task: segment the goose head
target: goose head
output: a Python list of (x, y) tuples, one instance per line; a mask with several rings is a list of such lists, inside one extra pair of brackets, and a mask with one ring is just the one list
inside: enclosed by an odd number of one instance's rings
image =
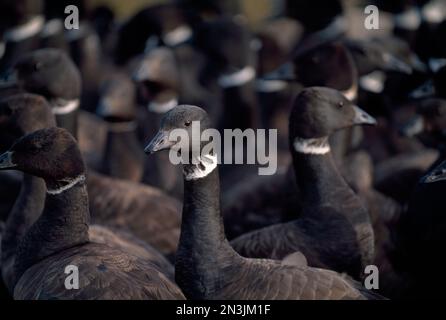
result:
[[(200, 146), (201, 134), (204, 130), (211, 128), (211, 122), (206, 111), (199, 107), (190, 105), (181, 105), (176, 107), (164, 115), (158, 132), (145, 149), (145, 153), (152, 153), (172, 148), (184, 150), (196, 143)], [(181, 129), (187, 139), (174, 140), (172, 134), (176, 130)]]
[(80, 98), (81, 88), (81, 79), (79, 71), (73, 61), (60, 49), (42, 49), (31, 52), (24, 55), (16, 62), (13, 68), (13, 76), (10, 82), (15, 85), (28, 92), (42, 95), (50, 101), (54, 101), (56, 105), (61, 104), (60, 100), (67, 101)]
[(12, 145), (14, 141), (27, 134), (48, 127), (52, 127), (56, 126), (54, 117), (51, 111), (51, 108), (46, 99), (38, 95), (25, 93), (21, 93), (2, 99), (0, 102), (0, 150), (4, 151)]
[(322, 87), (311, 87), (302, 90), (296, 98), (290, 116), (289, 130), (291, 139), (298, 137), (304, 139), (314, 139), (327, 137), (339, 130), (353, 126), (365, 124), (370, 125), (377, 124), (374, 118), (358, 107), (343, 94), (339, 91), (330, 88)]
[(17, 170), (42, 178), (47, 182), (64, 182), (72, 180), (84, 174), (85, 169), (83, 161), (75, 139), (69, 132), (61, 128), (54, 127), (39, 130), (22, 137), (16, 141), (8, 151), (0, 155), (0, 170), (6, 170), (10, 169)]

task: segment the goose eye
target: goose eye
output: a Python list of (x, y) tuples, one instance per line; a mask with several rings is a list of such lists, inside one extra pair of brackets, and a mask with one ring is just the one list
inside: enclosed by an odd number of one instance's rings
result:
[(345, 103), (341, 101), (341, 102), (338, 103), (338, 108), (341, 108), (339, 109), (343, 108), (344, 104)]
[(191, 125), (191, 121), (186, 121), (185, 124), (186, 128), (187, 127)]

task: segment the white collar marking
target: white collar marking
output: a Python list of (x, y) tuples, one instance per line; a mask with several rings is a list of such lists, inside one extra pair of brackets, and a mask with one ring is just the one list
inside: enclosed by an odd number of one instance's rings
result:
[(352, 101), (356, 99), (357, 95), (357, 85), (355, 82), (350, 88), (342, 92), (345, 97), (349, 100)]
[(396, 15), (395, 16), (394, 20), (396, 25), (402, 28), (409, 30), (414, 30), (418, 29), (418, 28), (421, 23), (421, 19), (419, 10), (415, 9), (414, 7)]
[(280, 80), (267, 80), (257, 79), (256, 82), (256, 89), (258, 92), (269, 93), (278, 92), (283, 90), (288, 86), (287, 82)]
[(250, 66), (247, 66), (242, 69), (234, 73), (225, 75), (221, 75), (218, 80), (219, 85), (224, 88), (228, 88), (240, 86), (245, 84), (252, 80), (255, 76), (256, 72), (254, 68)]
[(192, 30), (186, 25), (181, 25), (179, 26), (173, 30), (167, 33), (163, 36), (163, 40), (166, 44), (170, 46), (174, 46), (185, 42), (191, 38), (192, 36)]
[(150, 102), (148, 106), (148, 110), (152, 112), (159, 113), (163, 114), (169, 111), (178, 105), (178, 100), (175, 98), (171, 99), (166, 102), (159, 103), (154, 101)]
[(62, 193), (65, 191), (70, 189), (78, 183), (83, 182), (87, 179), (86, 178), (85, 175), (82, 174), (73, 179), (70, 178), (62, 180), (59, 181), (67, 182), (69, 183), (57, 189), (51, 189), (53, 190), (47, 189), (47, 193), (51, 195), (57, 195)]
[(446, 16), (446, 4), (442, 1), (444, 0), (440, 0), (436, 1), (431, 1), (424, 5), (422, 9), (422, 15), (425, 20), (431, 23), (439, 23), (443, 21), (443, 20)]
[(54, 115), (61, 115), (68, 114), (74, 111), (79, 108), (79, 103), (80, 103), (79, 99), (75, 99), (73, 100), (69, 100), (65, 102), (65, 103), (61, 105), (53, 104), (52, 111)]
[(108, 123), (108, 130), (111, 132), (117, 133), (122, 132), (130, 132), (134, 131), (137, 127), (137, 125), (135, 121), (126, 121), (128, 122), (116, 123)]
[(8, 30), (4, 34), (4, 38), (6, 41), (19, 42), (31, 37), (35, 35), (42, 30), (44, 24), (44, 20), (43, 16), (39, 15), (30, 19), (26, 24), (18, 26)]
[(376, 93), (380, 93), (383, 91), (384, 87), (384, 83), (386, 76), (384, 72), (380, 71), (375, 71), (361, 77), (359, 81), (362, 88), (370, 92)]
[[(217, 155), (213, 155), (207, 154), (209, 155), (205, 155), (201, 158), (198, 158), (199, 162), (191, 172), (187, 172), (183, 169), (184, 178), (188, 181), (203, 178), (205, 177), (214, 170), (217, 166), (218, 162)], [(200, 163), (204, 168), (205, 169), (200, 169)]]
[(321, 155), (326, 154), (330, 151), (330, 147), (328, 143), (328, 137), (318, 138), (314, 138), (306, 139), (297, 137), (294, 139), (293, 146), (295, 151), (301, 153), (306, 154), (310, 154)]
[(61, 19), (54, 18), (56, 19), (52, 19), (46, 22), (41, 33), (41, 37), (43, 38), (52, 36), (63, 30), (63, 24)]

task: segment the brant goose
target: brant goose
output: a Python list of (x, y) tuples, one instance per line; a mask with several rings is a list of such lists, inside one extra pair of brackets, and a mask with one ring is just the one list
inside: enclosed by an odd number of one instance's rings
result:
[[(204, 142), (198, 142), (200, 155), (198, 159), (192, 159), (194, 153), (188, 153), (188, 164), (183, 164), (184, 184), (184, 196), (183, 217), (180, 241), (175, 264), (175, 276), (186, 297), (190, 299), (356, 299), (373, 299), (378, 297), (362, 289), (360, 285), (332, 271), (308, 267), (302, 263), (273, 261), (266, 259), (253, 259), (243, 258), (233, 250), (225, 236), (223, 223), (220, 211), (220, 201), (219, 176), (217, 166), (218, 156), (214, 149)], [(205, 111), (197, 106), (182, 105), (173, 109), (164, 116), (159, 132), (145, 149), (148, 154), (173, 147), (177, 144), (169, 139), (170, 131), (180, 128), (187, 130), (190, 136), (191, 121), (199, 121), (201, 130), (210, 128), (211, 122)], [(192, 144), (194, 140), (190, 139), (185, 143)], [(193, 163), (197, 160), (198, 164)]]
[(144, 172), (144, 156), (137, 135), (137, 113), (135, 97), (135, 88), (133, 83), (127, 75), (123, 73), (112, 73), (102, 85), (100, 101), (97, 110), (97, 114), (103, 118), (107, 123), (108, 132), (100, 172), (113, 177), (137, 182), (141, 182)]
[[(133, 79), (137, 82), (142, 102), (148, 107), (140, 111), (138, 119), (139, 127), (141, 131), (139, 135), (142, 141), (145, 137), (153, 135), (156, 131), (156, 127), (152, 125), (160, 122), (162, 115), (177, 105), (179, 98), (179, 87), (180, 75), (177, 62), (174, 53), (171, 49), (164, 47), (160, 47), (151, 50), (143, 56), (133, 75)], [(171, 165), (164, 154), (160, 154), (153, 158), (146, 159), (145, 166), (145, 174), (143, 180), (146, 183), (158, 187), (172, 195), (180, 198), (182, 193), (181, 184), (181, 174), (178, 169)]]
[[(44, 181), (28, 174), (24, 174), (22, 187), (7, 221), (6, 228), (2, 240), (2, 276), (11, 293), (17, 280), (13, 269), (17, 247), (24, 234), (40, 215), (43, 209), (46, 191)], [(43, 97), (30, 94), (21, 94), (16, 96), (12, 96), (0, 102), (0, 112), (3, 116), (0, 122), (0, 133), (4, 136), (8, 136), (9, 143), (3, 142), (9, 146), (18, 138), (39, 129), (55, 126), (54, 118), (48, 105)], [(95, 243), (103, 243), (115, 248), (124, 250), (130, 254), (146, 259), (159, 266), (162, 271), (171, 278), (173, 277), (173, 268), (161, 254), (148, 245), (122, 229), (112, 228), (107, 228), (97, 225), (91, 225), (89, 231), (90, 240)]]
[(3, 40), (0, 42), (3, 48), (0, 53), (0, 73), (7, 72), (21, 54), (37, 49), (41, 44), (41, 35), (44, 28), (45, 19), (42, 14), (43, 0), (8, 1), (1, 1), (0, 6), (0, 28)]
[[(4, 170), (9, 169), (19, 170), (44, 179), (47, 191), (43, 213), (30, 228), (18, 246), (14, 268), (20, 279), (14, 289), (14, 299), (183, 299), (184, 297), (179, 288), (162, 273), (157, 266), (150, 262), (104, 244), (91, 243), (89, 239), (89, 215), (87, 190), (85, 180), (85, 167), (75, 140), (64, 128), (50, 128), (39, 130), (16, 141), (10, 150), (0, 155), (0, 168)], [(65, 290), (66, 275), (60, 270), (66, 270), (67, 266), (75, 266), (79, 272), (79, 290)]]
[(296, 99), (290, 117), (290, 144), (297, 183), (302, 202), (302, 210), (300, 219), (257, 230), (234, 239), (231, 243), (238, 252), (244, 256), (249, 257), (281, 259), (295, 251), (300, 251), (307, 257), (309, 265), (328, 268), (341, 272), (346, 272), (355, 277), (359, 277), (366, 265), (372, 263), (374, 256), (374, 240), (373, 231), (367, 211), (339, 173), (333, 160), (327, 138), (338, 130), (359, 124), (376, 124), (376, 120), (357, 107), (340, 92), (333, 89), (321, 87), (312, 87), (303, 90)]

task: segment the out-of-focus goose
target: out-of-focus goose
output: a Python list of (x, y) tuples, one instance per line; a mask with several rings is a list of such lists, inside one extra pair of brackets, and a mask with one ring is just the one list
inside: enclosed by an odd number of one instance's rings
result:
[(107, 123), (108, 135), (99, 171), (107, 175), (118, 178), (137, 182), (141, 182), (144, 171), (144, 161), (142, 149), (137, 137), (137, 113), (135, 97), (135, 88), (131, 80), (126, 74), (120, 73), (114, 73), (102, 84), (101, 96), (97, 112)]

